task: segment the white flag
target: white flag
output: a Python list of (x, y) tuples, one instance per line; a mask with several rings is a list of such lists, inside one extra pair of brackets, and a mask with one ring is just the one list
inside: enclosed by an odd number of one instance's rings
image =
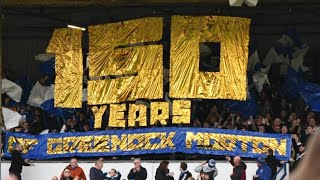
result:
[(17, 112), (13, 111), (10, 109), (3, 107), (2, 106), (2, 111), (4, 119), (4, 122), (6, 129), (9, 129), (19, 126), (19, 121), (21, 120), (22, 116)]
[(50, 59), (55, 57), (55, 54), (49, 53), (45, 53), (43, 54), (39, 54), (35, 56), (35, 60), (42, 62), (44, 62)]
[(6, 93), (10, 98), (17, 102), (20, 102), (22, 94), (22, 88), (13, 82), (5, 78), (3, 79), (2, 80), (2, 94)]
[(257, 63), (261, 63), (260, 62), (257, 50), (249, 57), (248, 66), (248, 70), (251, 71), (253, 70)]
[(37, 82), (32, 89), (29, 96), (27, 104), (28, 104), (35, 107), (40, 107), (40, 106), (44, 101), (49, 99), (50, 93), (46, 92), (48, 91), (52, 91), (52, 87), (50, 86), (42, 86), (37, 80)]
[(273, 46), (269, 51), (264, 60), (263, 63), (265, 66), (269, 66), (275, 63), (282, 63), (284, 61), (282, 57), (278, 55)]

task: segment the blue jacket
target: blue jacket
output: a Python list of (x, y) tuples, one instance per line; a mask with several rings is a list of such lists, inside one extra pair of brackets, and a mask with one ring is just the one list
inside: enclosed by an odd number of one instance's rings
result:
[(262, 164), (262, 166), (258, 168), (258, 171), (257, 169), (256, 173), (259, 177), (258, 180), (271, 180), (272, 178), (272, 171), (270, 167), (266, 164), (264, 164), (266, 163)]

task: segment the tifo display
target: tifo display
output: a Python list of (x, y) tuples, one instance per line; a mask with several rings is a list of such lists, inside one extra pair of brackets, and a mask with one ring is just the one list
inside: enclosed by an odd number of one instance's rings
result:
[(257, 157), (265, 158), (269, 149), (274, 150), (276, 159), (287, 160), (291, 157), (291, 139), (290, 135), (269, 134), (263, 134), (251, 132), (235, 131), (215, 129), (193, 128), (168, 128), (155, 128), (128, 130), (123, 130), (82, 133), (74, 133), (52, 134), (34, 136), (24, 134), (8, 133), (6, 141), (9, 145), (5, 150), (5, 156), (9, 157), (11, 152), (14, 148), (16, 143), (23, 143), (25, 156), (26, 158), (39, 159), (45, 159), (61, 157), (80, 156), (86, 157), (89, 156), (105, 156), (134, 155), (168, 153), (173, 153), (177, 152), (203, 154), (218, 155), (240, 155), (244, 157), (259, 158)]

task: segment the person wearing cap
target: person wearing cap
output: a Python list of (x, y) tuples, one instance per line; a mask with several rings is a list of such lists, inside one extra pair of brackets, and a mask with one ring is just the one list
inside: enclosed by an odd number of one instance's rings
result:
[(296, 168), (299, 164), (305, 155), (305, 144), (301, 142), (298, 142), (297, 145), (299, 154), (298, 152), (295, 160), (291, 159), (289, 160), (292, 164), (290, 170), (292, 171), (296, 169)]
[(256, 180), (271, 180), (272, 176), (272, 172), (271, 168), (267, 165), (264, 159), (260, 158), (258, 158), (257, 161), (258, 170), (256, 171), (256, 175), (253, 176), (253, 179)]
[(208, 160), (210, 161), (206, 161), (202, 163), (198, 166), (196, 167), (194, 171), (197, 173), (203, 174), (202, 179), (209, 180), (214, 180), (214, 178), (218, 175), (218, 171), (216, 167), (216, 161), (213, 159)]

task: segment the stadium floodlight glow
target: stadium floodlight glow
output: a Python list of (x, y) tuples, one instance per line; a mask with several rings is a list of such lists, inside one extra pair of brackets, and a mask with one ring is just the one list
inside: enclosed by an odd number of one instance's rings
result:
[(68, 28), (77, 29), (81, 29), (79, 30), (85, 31), (87, 29), (85, 28), (73, 25), (67, 25)]
[(253, 7), (257, 5), (258, 1), (259, 0), (229, 0), (230, 7), (231, 6), (242, 6), (243, 3), (246, 3), (249, 7)]

